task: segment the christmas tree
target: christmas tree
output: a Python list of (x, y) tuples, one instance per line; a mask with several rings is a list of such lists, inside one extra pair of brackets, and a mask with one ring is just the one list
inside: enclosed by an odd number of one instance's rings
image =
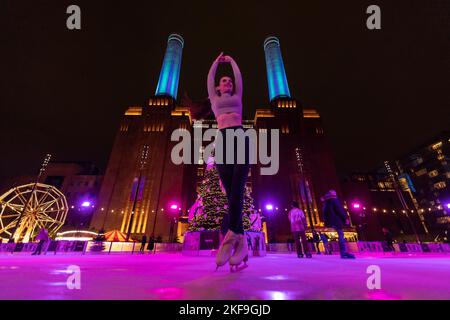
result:
[[(194, 214), (189, 224), (188, 231), (216, 230), (220, 230), (223, 217), (228, 214), (228, 203), (225, 191), (221, 183), (218, 172), (214, 163), (214, 158), (209, 158), (204, 175), (204, 180), (200, 186), (196, 203), (201, 203), (201, 208), (196, 208), (196, 212), (200, 212), (198, 214)], [(260, 231), (253, 228), (257, 223), (252, 226), (251, 225), (250, 217), (253, 216), (253, 221), (259, 217), (254, 208), (253, 201), (250, 190), (246, 187), (244, 196), (243, 213), (243, 222), (244, 230), (251, 230)]]
[(261, 222), (261, 218), (260, 214), (256, 211), (254, 207), (253, 200), (250, 189), (247, 186), (245, 189), (243, 207), (243, 222), (244, 230), (249, 231), (262, 231)]

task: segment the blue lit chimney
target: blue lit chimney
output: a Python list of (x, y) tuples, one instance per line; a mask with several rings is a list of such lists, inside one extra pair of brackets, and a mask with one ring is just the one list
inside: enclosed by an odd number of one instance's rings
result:
[(183, 45), (184, 47), (184, 40), (180, 35), (176, 34), (171, 34), (169, 37), (161, 71), (155, 95), (160, 95), (169, 96), (176, 100), (177, 96), (178, 87), (181, 64)]
[(264, 45), (265, 57), (266, 63), (267, 77), (269, 92), (269, 97), (270, 101), (282, 97), (289, 98), (291, 97), (287, 80), (280, 48), (280, 44), (279, 39), (273, 36), (265, 38)]

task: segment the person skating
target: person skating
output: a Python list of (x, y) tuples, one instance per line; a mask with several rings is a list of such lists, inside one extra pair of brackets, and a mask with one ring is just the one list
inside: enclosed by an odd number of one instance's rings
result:
[(315, 246), (316, 250), (316, 254), (319, 255), (321, 255), (320, 246), (320, 237), (316, 231), (313, 231), (313, 242)]
[(35, 239), (36, 240), (40, 241), (39, 242), (35, 250), (32, 254), (33, 255), (41, 255), (41, 252), (44, 245), (48, 242), (50, 238), (48, 234), (48, 232), (45, 228), (41, 228), (41, 229)]
[(344, 234), (343, 229), (344, 226), (349, 224), (349, 218), (345, 210), (337, 198), (337, 194), (335, 190), (330, 190), (327, 194), (323, 196), (324, 205), (323, 209), (325, 224), (327, 227), (331, 227), (335, 229), (338, 235), (338, 239), (340, 251), (341, 258), (346, 259), (353, 259), (356, 257), (352, 254), (348, 253), (346, 247)]
[(288, 215), (291, 227), (291, 231), (293, 235), (296, 247), (297, 253), (298, 258), (303, 258), (305, 254), (307, 258), (313, 258), (310, 252), (308, 243), (306, 237), (306, 218), (304, 212), (299, 208), (299, 204), (295, 201), (293, 201), (291, 206), (292, 206), (291, 210), (290, 210)]
[[(242, 214), (245, 185), (249, 170), (249, 159), (248, 154), (249, 144), (248, 137), (245, 138), (244, 150), (237, 150), (236, 140), (227, 141), (227, 133), (244, 133), (242, 125), (242, 95), (243, 89), (241, 73), (234, 59), (221, 53), (212, 64), (208, 74), (207, 83), (208, 94), (212, 109), (218, 125), (218, 136), (215, 141), (215, 148), (216, 166), (228, 200), (228, 218), (223, 220), (222, 228), (224, 236), (216, 257), (217, 268), (229, 263), (232, 271), (243, 262), (245, 266), (248, 259), (248, 247), (244, 232), (242, 221)], [(220, 63), (230, 63), (234, 76), (234, 82), (230, 77), (224, 76), (220, 78), (218, 86), (216, 86), (215, 79), (217, 68)], [(226, 149), (234, 149), (234, 158), (232, 163), (228, 163), (226, 155)], [(244, 156), (244, 163), (238, 163), (237, 158)], [(222, 155), (218, 162), (218, 154)]]
[(140, 253), (144, 253), (146, 244), (147, 244), (147, 236), (145, 235), (144, 234), (141, 240), (141, 242)]
[(155, 240), (153, 236), (150, 236), (148, 242), (147, 251), (148, 249), (149, 253), (152, 253), (154, 249), (155, 244)]

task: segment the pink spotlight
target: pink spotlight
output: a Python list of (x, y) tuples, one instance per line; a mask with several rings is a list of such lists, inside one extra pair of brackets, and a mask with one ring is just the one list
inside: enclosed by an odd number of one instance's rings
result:
[(273, 205), (272, 204), (268, 204), (265, 206), (266, 210), (272, 211), (273, 209)]
[(170, 209), (175, 210), (179, 209), (177, 208), (179, 207), (175, 204), (172, 204), (170, 207)]
[(360, 209), (361, 208), (361, 204), (359, 203), (353, 203), (352, 206), (354, 209)]

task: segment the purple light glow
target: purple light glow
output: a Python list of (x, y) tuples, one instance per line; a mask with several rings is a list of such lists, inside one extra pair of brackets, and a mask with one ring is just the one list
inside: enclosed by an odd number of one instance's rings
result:
[(266, 210), (270, 210), (269, 211), (273, 210), (273, 205), (272, 204), (268, 204), (265, 206)]
[(170, 207), (170, 209), (175, 210), (179, 209), (177, 208), (179, 207), (175, 204), (172, 204)]
[(91, 206), (91, 202), (89, 201), (83, 201), (81, 205), (83, 207), (87, 207)]
[(450, 209), (450, 203), (448, 203), (445, 205), (447, 209)]

